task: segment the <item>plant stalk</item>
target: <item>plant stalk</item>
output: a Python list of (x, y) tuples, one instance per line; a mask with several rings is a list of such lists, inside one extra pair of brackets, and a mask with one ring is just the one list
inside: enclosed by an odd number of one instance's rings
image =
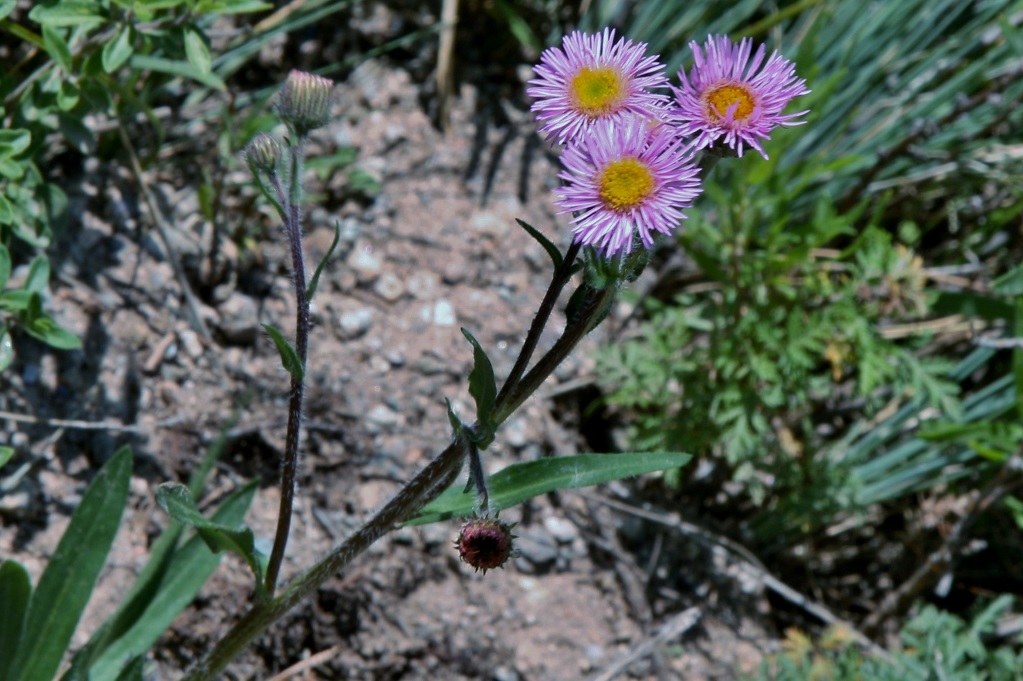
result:
[(303, 143), (301, 138), (292, 149), (290, 154), (292, 165), (289, 179), (291, 191), (285, 205), (286, 212), (285, 225), (292, 257), (294, 286), (297, 310), (295, 348), (303, 370), (300, 376), (292, 376), (285, 450), (281, 465), (280, 496), (278, 519), (274, 542), (268, 562), (264, 583), (266, 591), (272, 596), (275, 591), (289, 536), (295, 493), (299, 454), (300, 436), (304, 391), (304, 371), (306, 366), (309, 329), (309, 305), (306, 294), (306, 281), (302, 243), (300, 203), (301, 205), (301, 178)]
[(204, 661), (188, 672), (182, 681), (212, 681), (259, 636), (303, 599), (314, 591), (328, 579), (344, 568), (378, 539), (412, 516), (427, 504), (439, 496), (457, 477), (462, 468), (467, 450), (467, 442), (457, 438), (415, 477), (371, 519), (354, 534), (306, 571), (287, 584), (277, 596), (265, 603), (257, 603), (235, 623), (227, 634), (217, 642)]

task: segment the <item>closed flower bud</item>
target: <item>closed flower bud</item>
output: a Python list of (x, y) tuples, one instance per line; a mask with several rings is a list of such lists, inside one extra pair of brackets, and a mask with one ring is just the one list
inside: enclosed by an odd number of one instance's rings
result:
[(292, 69), (277, 97), (276, 107), (280, 116), (295, 132), (298, 136), (303, 136), (312, 131), (329, 123), (331, 98), (334, 83), (331, 79)]
[(478, 571), (482, 569), (485, 575), (487, 570), (502, 567), (513, 554), (513, 542), (514, 536), (511, 532), (512, 526), (493, 518), (476, 518), (467, 522), (462, 528), (455, 545), (459, 552), (460, 558)]
[(281, 158), (282, 150), (280, 142), (274, 136), (264, 133), (258, 133), (245, 148), (244, 155), (254, 174), (261, 173), (271, 174), (276, 172)]

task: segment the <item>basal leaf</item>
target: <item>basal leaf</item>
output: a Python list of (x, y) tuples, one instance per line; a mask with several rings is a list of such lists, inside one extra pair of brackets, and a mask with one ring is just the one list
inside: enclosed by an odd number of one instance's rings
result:
[(0, 613), (4, 613), (0, 618), (0, 679), (7, 679), (10, 669), (10, 665), (13, 660), (21, 642), (26, 614), (32, 590), (29, 574), (21, 564), (11, 560), (5, 560), (0, 565)]
[[(679, 468), (691, 459), (689, 454), (660, 452), (656, 453), (595, 454), (545, 458), (509, 466), (488, 478), (490, 508), (495, 512), (516, 505), (536, 496), (556, 490), (584, 487), (661, 470)], [(412, 525), (431, 523), (459, 516), (468, 516), (473, 512), (476, 495), (464, 493), (461, 484), (456, 483), (433, 502), (424, 508), (419, 515), (407, 524)]]
[[(174, 553), (155, 593), (144, 610), (124, 633), (107, 645), (89, 668), (89, 681), (114, 681), (127, 660), (144, 654), (168, 628), (180, 612), (193, 600), (220, 562), (221, 556), (210, 551), (201, 536), (194, 536)], [(242, 523), (260, 482), (254, 480), (230, 494), (210, 519), (214, 524), (235, 527)]]
[(292, 345), (287, 341), (279, 330), (268, 324), (262, 324), (263, 327), (270, 336), (277, 348), (281, 358), (282, 364), (286, 371), (292, 376), (293, 380), (297, 382), (301, 381), (304, 375), (304, 368), (296, 351)]
[(88, 601), (116, 534), (128, 497), (132, 466), (131, 448), (125, 447), (117, 451), (103, 467), (86, 490), (40, 580), (30, 602), (25, 625), (23, 640), (12, 663), (11, 681), (38, 681), (52, 679), (68, 646), (75, 628)]

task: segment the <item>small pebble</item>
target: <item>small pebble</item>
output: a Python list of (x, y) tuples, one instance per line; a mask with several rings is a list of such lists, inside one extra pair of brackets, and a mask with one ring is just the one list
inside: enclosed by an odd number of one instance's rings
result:
[(359, 337), (365, 334), (371, 328), (373, 314), (371, 309), (364, 307), (342, 313), (338, 319), (338, 325), (342, 338), (346, 340), (351, 340)]

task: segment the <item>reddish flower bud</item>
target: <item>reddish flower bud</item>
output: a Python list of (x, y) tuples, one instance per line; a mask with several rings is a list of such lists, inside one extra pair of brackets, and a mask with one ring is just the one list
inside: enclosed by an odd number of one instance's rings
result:
[(313, 130), (324, 126), (329, 122), (331, 97), (334, 83), (331, 79), (292, 69), (277, 97), (276, 106), (279, 115), (295, 132), (298, 136), (303, 136)]
[(465, 523), (455, 544), (462, 560), (473, 567), (478, 571), (482, 569), (485, 575), (487, 570), (502, 567), (513, 554), (513, 542), (514, 536), (511, 532), (512, 526), (493, 518), (475, 518)]

